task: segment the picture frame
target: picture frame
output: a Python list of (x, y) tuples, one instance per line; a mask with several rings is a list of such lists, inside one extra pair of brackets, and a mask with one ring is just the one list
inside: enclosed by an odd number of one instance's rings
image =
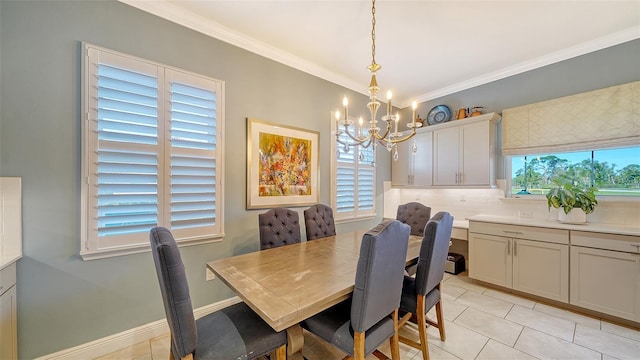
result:
[(319, 189), (318, 185), (319, 175), (319, 132), (271, 123), (247, 117), (247, 209), (257, 209), (277, 207), (287, 207), (306, 206), (318, 203), (319, 199)]

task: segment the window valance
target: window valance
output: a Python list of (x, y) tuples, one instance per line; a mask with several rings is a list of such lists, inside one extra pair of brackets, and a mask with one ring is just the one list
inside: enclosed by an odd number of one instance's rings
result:
[(518, 107), (502, 110), (502, 150), (504, 155), (521, 155), (586, 150), (619, 147), (636, 146), (640, 144), (640, 80), (630, 83)]

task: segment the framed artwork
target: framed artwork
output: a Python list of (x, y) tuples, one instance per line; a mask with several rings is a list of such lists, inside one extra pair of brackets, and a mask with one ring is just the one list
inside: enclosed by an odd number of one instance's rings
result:
[(247, 209), (255, 209), (276, 207), (303, 206), (314, 204), (319, 201), (318, 186), (319, 171), (318, 148), (319, 132), (270, 123), (254, 119), (247, 118)]

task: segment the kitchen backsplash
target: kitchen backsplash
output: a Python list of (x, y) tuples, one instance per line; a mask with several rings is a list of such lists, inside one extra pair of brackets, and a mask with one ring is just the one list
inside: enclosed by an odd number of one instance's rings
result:
[[(432, 208), (432, 214), (441, 211), (449, 211), (456, 220), (463, 220), (473, 215), (482, 214), (497, 215), (550, 220), (556, 220), (558, 209), (548, 210), (546, 199), (542, 197), (535, 199), (505, 198), (503, 189), (504, 181), (498, 180), (499, 188), (493, 189), (426, 189), (392, 188), (390, 182), (384, 182), (384, 218), (395, 218), (398, 205), (413, 201), (417, 201)], [(618, 201), (599, 198), (599, 204), (595, 211), (587, 216), (588, 222), (640, 226), (640, 199)]]

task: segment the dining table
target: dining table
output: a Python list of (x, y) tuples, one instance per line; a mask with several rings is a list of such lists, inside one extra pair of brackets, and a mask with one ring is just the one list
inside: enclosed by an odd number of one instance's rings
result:
[[(300, 359), (304, 339), (300, 322), (324, 310), (349, 298), (353, 291), (361, 241), (366, 230), (342, 233), (324, 238), (243, 254), (208, 262), (207, 267), (212, 271), (270, 326), (277, 331), (287, 330), (288, 340), (288, 359)], [(407, 254), (407, 264), (415, 262), (419, 255), (422, 237), (410, 235)]]

